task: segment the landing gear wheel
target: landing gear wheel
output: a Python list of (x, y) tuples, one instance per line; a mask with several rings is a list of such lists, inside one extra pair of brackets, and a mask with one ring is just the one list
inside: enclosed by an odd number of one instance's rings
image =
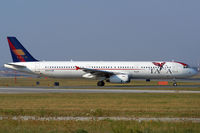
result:
[(146, 82), (150, 82), (150, 79), (146, 79)]
[(177, 83), (173, 83), (173, 86), (177, 86)]
[(97, 86), (104, 86), (105, 85), (104, 81), (99, 81), (98, 83), (97, 81)]
[(173, 86), (177, 86), (177, 83), (175, 77), (173, 80)]

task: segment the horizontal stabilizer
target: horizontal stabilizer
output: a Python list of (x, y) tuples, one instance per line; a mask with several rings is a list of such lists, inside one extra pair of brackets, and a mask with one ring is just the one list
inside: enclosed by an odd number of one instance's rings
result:
[(18, 68), (23, 69), (21, 68), (26, 68), (26, 66), (14, 64), (9, 63), (11, 64), (4, 64), (4, 67), (8, 68), (12, 68), (10, 69), (14, 68)]

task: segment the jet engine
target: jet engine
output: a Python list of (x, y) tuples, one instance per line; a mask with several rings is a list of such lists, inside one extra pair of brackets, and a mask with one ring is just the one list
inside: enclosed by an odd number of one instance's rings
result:
[(122, 74), (118, 74), (120, 75), (112, 75), (107, 81), (107, 82), (114, 83), (129, 83), (130, 81), (130, 79), (128, 75)]

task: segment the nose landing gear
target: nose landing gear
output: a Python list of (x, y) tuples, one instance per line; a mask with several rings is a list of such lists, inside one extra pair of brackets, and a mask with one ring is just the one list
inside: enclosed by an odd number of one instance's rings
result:
[(175, 82), (174, 81), (173, 86), (177, 86), (177, 83)]

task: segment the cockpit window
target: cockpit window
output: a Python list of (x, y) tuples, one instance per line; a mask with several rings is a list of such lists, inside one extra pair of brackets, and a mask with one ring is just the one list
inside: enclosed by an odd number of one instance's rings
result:
[(183, 68), (189, 68), (189, 65), (184, 65)]

